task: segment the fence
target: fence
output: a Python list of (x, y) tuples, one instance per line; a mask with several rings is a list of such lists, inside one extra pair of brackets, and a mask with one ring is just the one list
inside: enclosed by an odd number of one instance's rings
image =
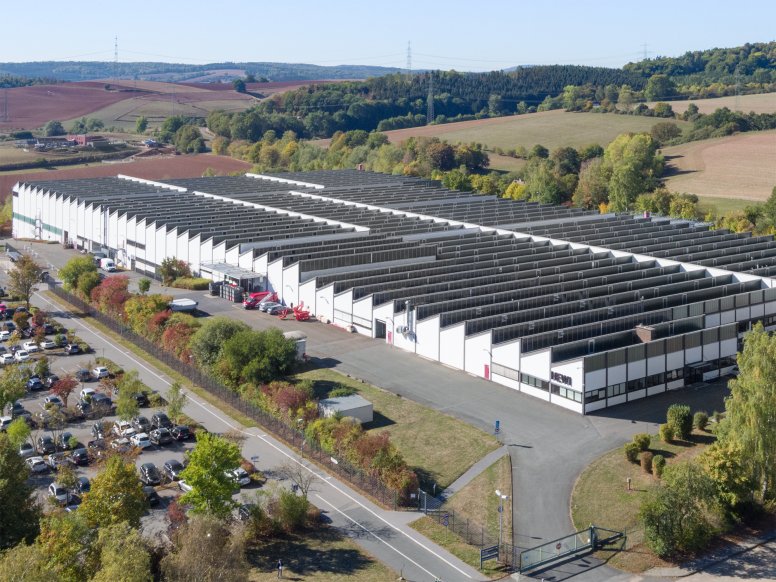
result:
[(616, 541), (625, 539), (624, 533), (606, 529), (592, 525), (588, 528), (521, 552), (519, 558), (519, 569), (521, 573), (539, 568), (582, 553), (586, 553), (611, 544)]
[(215, 379), (205, 374), (191, 364), (183, 362), (145, 338), (135, 333), (121, 322), (104, 314), (79, 298), (50, 281), (49, 288), (53, 293), (76, 308), (84, 314), (90, 316), (153, 356), (198, 386), (204, 389), (244, 415), (259, 423), (264, 429), (293, 447), (304, 457), (326, 466), (327, 471), (335, 474), (371, 496), (386, 506), (398, 509), (403, 500), (399, 498), (398, 492), (387, 487), (375, 477), (364, 472), (344, 459), (334, 460), (329, 453), (323, 450), (317, 442), (306, 440), (303, 432), (289, 426), (253, 404), (245, 400)]

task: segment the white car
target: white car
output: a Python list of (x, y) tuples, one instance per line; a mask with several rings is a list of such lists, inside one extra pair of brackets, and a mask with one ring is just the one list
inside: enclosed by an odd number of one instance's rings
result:
[(56, 396), (45, 396), (42, 406), (43, 408), (47, 408), (54, 407), (61, 408), (65, 405), (60, 398)]
[(0, 333), (0, 341), (5, 341), (9, 340), (12, 334), (13, 333), (7, 330), (1, 330)]
[(2, 353), (4, 354), (0, 354), (0, 364), (4, 365), (11, 364), (15, 362), (14, 356), (12, 354), (8, 353)]
[(33, 341), (27, 341), (22, 346), (24, 350), (31, 353), (39, 351), (41, 349), (37, 343)]
[(227, 471), (227, 475), (235, 481), (235, 483), (242, 487), (250, 484), (250, 476), (245, 470), (239, 467), (231, 471)]
[(186, 493), (192, 490), (193, 488), (192, 486), (188, 484), (185, 480), (180, 480), (179, 482), (178, 480), (178, 485), (179, 489), (185, 493)]
[(18, 362), (22, 362), (27, 360), (31, 357), (30, 356), (28, 352), (24, 350), (18, 350), (14, 355), (14, 359)]
[(112, 429), (112, 431), (116, 436), (128, 438), (136, 434), (135, 430), (129, 422), (125, 421), (116, 421)]
[(96, 393), (96, 390), (92, 388), (83, 388), (80, 393), (80, 398), (83, 400), (88, 400), (92, 398)]
[(11, 416), (1, 416), (0, 419), (0, 431), (5, 431), (10, 424), (12, 423), (13, 419)]
[(55, 349), (57, 346), (56, 342), (55, 342), (51, 340), (44, 340), (39, 344), (42, 349)]
[(26, 458), (26, 462), (31, 471), (35, 473), (43, 473), (49, 471), (49, 466), (45, 462), (43, 458), (39, 456), (35, 456), (27, 459)]
[(68, 496), (67, 491), (63, 486), (55, 482), (50, 484), (48, 491), (50, 496), (55, 498), (58, 503), (62, 504), (66, 504), (68, 500)]
[(92, 374), (95, 378), (100, 379), (105, 378), (110, 376), (110, 373), (106, 367), (96, 367), (92, 370)]
[(152, 446), (148, 433), (139, 433), (131, 436), (130, 441), (132, 445), (141, 449), (144, 449)]

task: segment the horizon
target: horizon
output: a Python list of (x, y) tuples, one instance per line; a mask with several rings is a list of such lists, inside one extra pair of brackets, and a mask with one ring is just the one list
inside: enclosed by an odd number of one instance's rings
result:
[[(758, 18), (748, 20), (746, 29), (729, 27), (730, 14), (719, 1), (704, 2), (703, 26), (691, 26), (700, 16), (698, 9), (688, 3), (672, 7), (669, 16), (658, 10), (628, 10), (611, 0), (604, 0), (593, 9), (563, 0), (550, 1), (536, 7), (494, 2), (478, 8), (472, 18), (460, 17), (473, 11), (460, 0), (433, 2), (426, 8), (430, 18), (413, 3), (403, 0), (372, 10), (369, 22), (362, 17), (363, 4), (346, 0), (335, 6), (321, 6), (308, 0), (296, 4), (293, 21), (283, 6), (269, 5), (258, 7), (245, 0), (229, 0), (218, 7), (224, 19), (210, 20), (205, 28), (200, 12), (211, 6), (200, 0), (187, 3), (185, 13), (175, 5), (138, 0), (132, 10), (118, 16), (114, 8), (92, 0), (80, 2), (78, 11), (67, 12), (51, 0), (41, 0), (36, 5), (35, 43), (30, 42), (29, 28), (16, 26), (6, 31), (2, 62), (115, 62), (114, 41), (118, 38), (118, 63), (150, 62), (189, 65), (256, 62), (329, 66), (381, 66), (407, 70), (407, 45), (411, 43), (411, 69), (480, 72), (523, 66), (552, 65), (575, 65), (620, 68), (627, 63), (660, 56), (675, 57), (691, 52), (774, 40), (770, 24), (776, 17), (776, 5), (759, 0), (744, 3), (742, 9)], [(30, 20), (27, 8), (13, 4), (6, 9), (7, 22)], [(45, 38), (77, 30), (86, 32), (66, 35), (67, 43), (46, 42)], [(244, 18), (228, 18), (233, 14), (243, 14)], [(268, 21), (274, 26), (261, 26)]]

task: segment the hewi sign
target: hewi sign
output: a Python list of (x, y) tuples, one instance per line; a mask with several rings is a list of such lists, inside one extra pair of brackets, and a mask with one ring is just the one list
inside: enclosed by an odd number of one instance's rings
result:
[(569, 386), (573, 386), (572, 379), (570, 376), (564, 375), (557, 372), (551, 372), (551, 379), (562, 384)]

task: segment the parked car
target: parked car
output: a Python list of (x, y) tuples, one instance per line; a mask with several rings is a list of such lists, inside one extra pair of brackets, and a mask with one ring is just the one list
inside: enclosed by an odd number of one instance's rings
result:
[(148, 434), (144, 432), (134, 434), (134, 435), (130, 437), (130, 441), (133, 446), (143, 449), (151, 447), (152, 445)]
[(28, 466), (33, 473), (43, 473), (48, 472), (49, 466), (45, 462), (43, 458), (39, 456), (32, 456), (34, 457), (27, 458), (26, 462)]
[(44, 377), (43, 382), (46, 388), (51, 389), (55, 383), (59, 381), (60, 378), (55, 374), (49, 374)]
[(282, 311), (286, 309), (286, 307), (282, 305), (275, 305), (277, 306), (273, 306), (266, 310), (266, 313), (270, 315), (279, 315)]
[(14, 360), (18, 362), (22, 362), (27, 360), (31, 357), (30, 356), (28, 352), (24, 350), (17, 350), (14, 354)]
[(24, 441), (19, 447), (19, 454), (23, 459), (27, 459), (31, 457), (35, 456), (35, 450), (31, 443)]
[(56, 330), (55, 330), (54, 326), (50, 323), (47, 322), (43, 324), (44, 333), (47, 335), (54, 334)]
[(37, 438), (36, 448), (37, 452), (41, 455), (48, 454), (52, 454), (56, 452), (56, 446), (53, 438), (49, 435), (43, 435)]
[(170, 431), (173, 438), (178, 441), (184, 441), (190, 439), (193, 435), (190, 430), (188, 426), (182, 425), (175, 425)]
[(134, 394), (133, 393), (133, 397), (137, 403), (139, 407), (146, 407), (150, 404), (147, 395), (143, 392), (139, 392)]
[(22, 346), (24, 350), (30, 353), (32, 353), (40, 351), (41, 349), (37, 342), (31, 341), (27, 341), (29, 342), (24, 342)]
[(12, 334), (12, 331), (10, 331), (6, 329), (7, 330), (0, 330), (0, 341), (5, 341), (9, 340)]
[(11, 353), (2, 353), (4, 354), (0, 354), (0, 364), (5, 365), (14, 363), (16, 361), (14, 357)]
[(135, 429), (132, 426), (129, 422), (125, 421), (117, 420), (114, 424), (112, 428), (112, 433), (117, 436), (122, 437), (130, 437), (136, 433)]
[(70, 450), (70, 441), (73, 436), (72, 432), (64, 431), (57, 436), (56, 441), (57, 447), (61, 450)]
[(146, 499), (150, 506), (155, 506), (160, 504), (161, 499), (154, 487), (149, 485), (145, 485), (142, 489)]
[(245, 310), (249, 310), (257, 308), (259, 306), (260, 300), (256, 299), (248, 299), (244, 301), (243, 302), (243, 307)]
[(144, 463), (139, 467), (140, 481), (146, 485), (159, 485), (161, 482), (161, 476), (157, 467), (152, 463)]
[(130, 422), (137, 432), (148, 432), (152, 429), (150, 421), (143, 415), (132, 418)]
[[(9, 321), (3, 324), (3, 328), (9, 332), (12, 333), (17, 329), (16, 324), (11, 321)], [(9, 320), (12, 317), (15, 311), (13, 308), (8, 308), (4, 312)]]
[(266, 312), (273, 307), (280, 306), (282, 305), (278, 302), (268, 301), (267, 302), (261, 303), (258, 306), (259, 310), (263, 312)]
[(149, 435), (149, 437), (152, 443), (158, 446), (161, 446), (171, 444), (173, 440), (169, 430), (165, 428), (159, 428), (152, 431)]
[(76, 344), (68, 344), (64, 346), (64, 353), (68, 355), (72, 355), (80, 353), (80, 347)]
[(12, 416), (0, 416), (0, 431), (5, 431), (10, 424), (11, 424), (13, 420)]
[(41, 379), (37, 377), (33, 377), (27, 381), (26, 387), (30, 391), (36, 391), (45, 389), (46, 387), (44, 383)]
[(73, 465), (80, 466), (84, 466), (88, 465), (89, 461), (88, 450), (80, 446), (74, 450), (68, 458), (68, 459)]
[(172, 459), (165, 462), (162, 468), (162, 472), (166, 478), (170, 481), (179, 481), (181, 472), (186, 468), (180, 461)]
[(68, 493), (66, 489), (61, 485), (55, 482), (49, 485), (48, 492), (50, 496), (55, 498), (58, 503), (62, 505), (66, 504), (68, 500)]
[(178, 482), (178, 486), (181, 491), (185, 493), (189, 492), (194, 488), (184, 480), (179, 480)]
[(53, 453), (46, 456), (45, 459), (46, 462), (52, 470), (56, 471), (59, 467), (67, 463), (67, 458), (64, 453)]
[(115, 440), (111, 443), (111, 447), (119, 452), (126, 452), (130, 450), (132, 445), (128, 438), (125, 437)]
[(87, 442), (87, 450), (91, 457), (98, 458), (102, 457), (104, 452), (106, 448), (106, 441), (102, 438), (98, 438)]
[(106, 395), (101, 393), (97, 393), (92, 396), (91, 403), (92, 407), (96, 413), (109, 414), (113, 407), (113, 403), (111, 399)]
[(237, 519), (242, 522), (248, 522), (251, 518), (256, 504), (251, 503), (247, 503), (239, 505), (237, 512)]
[(237, 485), (241, 487), (246, 486), (250, 484), (250, 476), (243, 468), (239, 467), (230, 471), (227, 471), (227, 475), (234, 480)]
[(92, 380), (93, 378), (91, 374), (88, 370), (84, 369), (79, 369), (75, 372), (74, 377), (80, 382), (87, 382)]
[(90, 401), (92, 397), (96, 394), (96, 390), (92, 388), (86, 387), (87, 388), (83, 388), (80, 392), (80, 397), (81, 399), (86, 401)]
[(163, 412), (158, 412), (151, 416), (151, 423), (152, 427), (157, 428), (164, 428), (169, 429), (173, 426), (167, 415)]
[(51, 340), (42, 340), (39, 345), (43, 349), (55, 349), (57, 346), (55, 342)]
[(41, 406), (45, 409), (52, 409), (50, 408), (60, 409), (64, 407), (63, 401), (57, 396), (53, 395), (50, 395), (45, 397)]
[(91, 429), (91, 433), (93, 437), (101, 439), (105, 437), (106, 430), (105, 423), (101, 422), (97, 422), (92, 425)]
[(80, 497), (85, 493), (88, 493), (91, 489), (91, 484), (89, 478), (84, 476), (79, 476), (76, 480), (76, 482), (71, 491)]
[(19, 400), (12, 403), (11, 410), (11, 417), (16, 418), (25, 415), (29, 415), (29, 413), (24, 407)]
[(99, 366), (92, 369), (92, 374), (94, 378), (99, 379), (110, 377), (111, 375), (107, 368), (103, 366)]

